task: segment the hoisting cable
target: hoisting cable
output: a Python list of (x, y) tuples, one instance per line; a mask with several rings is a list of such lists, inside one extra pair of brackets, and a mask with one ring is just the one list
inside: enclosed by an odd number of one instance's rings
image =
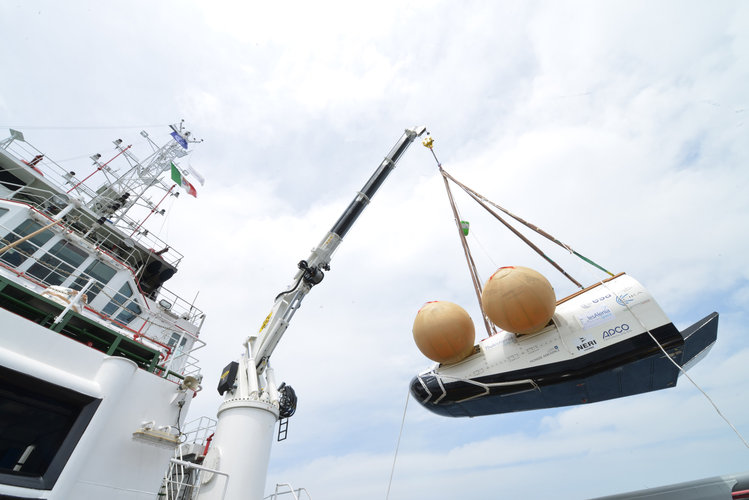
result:
[(460, 221), (451, 191), (449, 187), (448, 179), (452, 180), (476, 201), (480, 205), (498, 220), (539, 255), (548, 262), (564, 276), (581, 289), (585, 287), (577, 281), (533, 243), (484, 203), (485, 198), (474, 192), (458, 181), (444, 170), (433, 149), (433, 138), (430, 136), (423, 140), (423, 145), (431, 151), (443, 178), (455, 219), (468, 264), (471, 275), (477, 295), (483, 318), (489, 335), (492, 335), (492, 329), (489, 322), (484, 313), (481, 298), (481, 284), (477, 274), (473, 260), (460, 224)]
[(523, 219), (497, 204), (470, 188), (466, 186), (453, 177), (449, 173), (445, 173), (450, 179), (470, 195), (478, 202), (478, 199), (490, 204), (501, 211), (527, 227), (568, 251), (589, 264), (608, 274), (613, 278), (614, 274), (588, 258), (577, 252), (570, 247), (542, 229)]
[(532, 249), (540, 256), (549, 263), (564, 276), (581, 289), (584, 289), (584, 286), (567, 273), (563, 268), (547, 255), (537, 246), (510, 224), (503, 218), (489, 207), (481, 200), (468, 191), (466, 191), (476, 202), (490, 213), (522, 241)]
[(393, 463), (389, 480), (386, 495), (386, 500), (388, 499), (394, 474), (395, 467), (400, 443), (405, 421), (406, 414), (407, 412), (408, 402), (410, 398), (410, 389), (407, 393), (406, 403), (405, 403), (403, 415), (400, 429), (396, 445), (394, 456)]
[(437, 164), (439, 170), (442, 175), (449, 202), (451, 207), (461, 243), (469, 270), (484, 324), (488, 335), (491, 336), (497, 333), (492, 323), (490, 323), (487, 316), (484, 311), (481, 297), (482, 293), (482, 284), (473, 258), (461, 225), (460, 219), (448, 181), (444, 171), (433, 149), (433, 138), (429, 136), (423, 140), (423, 145), (430, 150)]
[[(461, 183), (456, 180), (443, 169), (433, 150), (433, 139), (429, 137), (423, 140), (425, 146), (431, 150), (440, 171), (443, 177), (450, 202), (456, 219), (456, 223), (460, 226), (460, 224), (452, 195), (449, 187), (448, 178), (465, 190), (474, 200), (504, 225), (514, 234), (568, 279), (581, 289), (585, 287), (577, 281), (533, 243), (498, 214), (485, 204), (483, 200)], [(463, 234), (459, 226), (460, 237), (463, 244), (467, 259), (472, 262), (472, 258)], [(472, 270), (472, 276), (479, 300), (481, 305), (481, 299), (480, 282)], [(489, 323), (484, 314), (484, 321), (489, 331)], [(469, 262), (469, 269), (472, 267)]]

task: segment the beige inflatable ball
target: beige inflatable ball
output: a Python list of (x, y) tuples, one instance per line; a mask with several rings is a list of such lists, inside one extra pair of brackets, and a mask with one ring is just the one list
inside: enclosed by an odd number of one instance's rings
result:
[(532, 269), (520, 266), (501, 267), (490, 277), (484, 286), (482, 294), (482, 305), (485, 313), (493, 323), (502, 329), (517, 334), (529, 334), (537, 332), (544, 328), (550, 320), (554, 312), (556, 303), (555, 293), (549, 282), (543, 275)]
[(472, 353), (475, 339), (475, 329), (469, 314), (459, 305), (446, 301), (433, 301), (425, 304), (417, 313), (413, 326), (413, 337), (418, 348), (425, 356), (434, 361), (445, 364), (455, 363), (463, 359)]

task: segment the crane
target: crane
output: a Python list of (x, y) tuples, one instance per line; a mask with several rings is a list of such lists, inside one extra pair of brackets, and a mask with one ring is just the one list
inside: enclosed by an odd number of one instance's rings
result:
[(277, 295), (271, 311), (256, 334), (250, 335), (243, 341), (243, 353), (239, 360), (233, 361), (223, 370), (217, 390), (225, 397), (218, 410), (216, 431), (203, 465), (216, 472), (203, 474), (199, 500), (262, 499), (275, 423), (281, 418), (288, 418), (295, 411), (296, 398), (292, 389), (285, 384), (277, 385), (274, 372), (269, 363), (270, 358), (306, 295), (323, 280), (325, 272), (329, 270), (331, 257), (346, 235), (412, 142), (426, 131), (426, 127), (418, 126), (405, 131), (363, 187), (307, 259), (298, 262), (298, 269), (288, 290)]

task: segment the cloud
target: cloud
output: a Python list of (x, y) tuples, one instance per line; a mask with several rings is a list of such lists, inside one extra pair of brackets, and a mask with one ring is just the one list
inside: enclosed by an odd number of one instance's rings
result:
[[(160, 233), (186, 258), (167, 287), (196, 302), (208, 314), (201, 337), (209, 344), (201, 352), (205, 389), (193, 403), (190, 416), (214, 415), (221, 398), (213, 391), (222, 368), (239, 354), (242, 339), (259, 328), (277, 294), (290, 284), (298, 261), (309, 255), (406, 127), (428, 124), (445, 169), (474, 189), (540, 227), (612, 271), (627, 271), (646, 285), (673, 320), (682, 328), (715, 309), (721, 312), (719, 340), (711, 354), (690, 372), (744, 434), (749, 433), (745, 412), (746, 267), (745, 262), (749, 144), (745, 139), (748, 8), (743, 4), (519, 3), (388, 3), (364, 9), (349, 3), (304, 4), (176, 3), (123, 7), (66, 2), (65, 8), (0, 5), (0, 29), (19, 44), (0, 48), (10, 72), (0, 82), (0, 123), (46, 126), (167, 124), (183, 118), (204, 141), (189, 159), (207, 178), (196, 199), (180, 196)], [(314, 498), (382, 497), (386, 490), (410, 377), (431, 364), (412, 345), (410, 329), (417, 309), (428, 299), (454, 300), (469, 310), (482, 337), (475, 298), (442, 183), (429, 150), (414, 143), (337, 251), (324, 281), (308, 295), (272, 359), (278, 377), (296, 388), (301, 401), (286, 442), (274, 445), (267, 491), (278, 481), (306, 487)], [(682, 378), (677, 389), (581, 407), (468, 419), (441, 419), (410, 401), (390, 498), (443, 498), (501, 496), (512, 498), (584, 498), (736, 471), (747, 453), (703, 397)], [(529, 265), (550, 276), (559, 297), (575, 289), (455, 188), (460, 215), (471, 221), (470, 243), (483, 277), (502, 265)], [(64, 131), (31, 129), (26, 137), (55, 157), (76, 157), (110, 144), (112, 130)], [(601, 276), (560, 249), (531, 236), (576, 277), (588, 284)]]

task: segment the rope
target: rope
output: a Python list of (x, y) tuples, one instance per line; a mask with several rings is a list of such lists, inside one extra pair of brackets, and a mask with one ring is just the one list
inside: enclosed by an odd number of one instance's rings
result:
[(582, 290), (584, 286), (567, 273), (563, 268), (547, 255), (537, 246), (500, 216), (494, 212), (481, 201), (475, 198), (473, 199), (488, 211), (507, 228), (540, 256), (556, 269), (564, 276)]
[(562, 242), (542, 229), (512, 213), (506, 209), (488, 199), (482, 195), (460, 182), (449, 174), (447, 174), (450, 179), (460, 187), (489, 212), (498, 217), (495, 213), (483, 204), (482, 202), (488, 203), (530, 229), (534, 231), (578, 257), (602, 271), (613, 277), (615, 275), (588, 258), (580, 254), (574, 250), (568, 245)]
[[(475, 264), (460, 226), (460, 221), (449, 186), (448, 179), (453, 181), (481, 206), (490, 213), (522, 241), (579, 288), (584, 290), (584, 286), (567, 273), (564, 269), (521, 233), (488, 206), (484, 202), (490, 202), (485, 198), (458, 181), (444, 170), (433, 149), (433, 138), (427, 137), (423, 142), (424, 146), (430, 149), (443, 178), (460, 236), (478, 299), (487, 332), (491, 337), (493, 329), (484, 313), (481, 301), (481, 283), (475, 268)], [(568, 246), (563, 244), (547, 233), (506, 211), (497, 205), (492, 204), (517, 220), (562, 246), (569, 251), (573, 252)], [(593, 263), (589, 259), (583, 258), (587, 261)]]
[[(483, 309), (482, 296), (482, 286), (474, 260), (460, 224), (460, 218), (455, 205), (453, 197), (446, 178), (443, 178), (448, 197), (458, 230), (459, 236), (469, 270), (479, 306), (488, 336), (490, 336), (496, 333), (489, 322)], [(439, 171), (442, 171), (441, 166)]]
[[(635, 313), (626, 301), (622, 301), (627, 310), (653, 341), (664, 355), (693, 386), (705, 397), (716, 412), (728, 425), (738, 437), (745, 447), (749, 448), (749, 443), (741, 434), (737, 429), (721, 411), (717, 405), (709, 395), (701, 387), (695, 380), (690, 377), (686, 370), (670, 357), (663, 346)], [(606, 281), (598, 280), (601, 285), (613, 295), (618, 297), (619, 295), (611, 289)]]
[[(580, 288), (585, 288), (570, 276), (557, 264), (498, 214), (489, 208), (486, 203), (490, 204), (507, 215), (573, 254), (589, 264), (613, 277), (612, 273), (588, 258), (580, 254), (545, 231), (515, 215), (504, 208), (496, 204), (460, 182), (448, 173), (444, 171), (433, 150), (433, 140), (430, 136), (423, 143), (425, 147), (430, 148), (443, 178), (464, 249), (481, 307), (481, 293), (477, 283), (477, 273), (464, 236), (460, 227), (460, 222), (451, 192), (449, 188), (448, 179), (460, 187), (480, 205), (506, 226), (511, 231)], [(745, 447), (749, 448), (749, 443), (723, 413), (712, 399), (688, 374), (685, 369), (674, 360), (626, 302), (622, 301), (629, 312), (658, 347), (664, 355), (690, 382), (708, 401), (717, 413), (734, 432)], [(619, 296), (603, 281), (596, 280), (614, 295)], [(485, 324), (487, 320), (484, 314)]]
[(400, 443), (405, 421), (409, 398), (410, 400), (410, 389), (407, 393), (406, 403), (405, 404), (399, 433), (395, 450), (394, 457), (387, 489), (386, 496), (386, 500), (389, 498), (389, 495), (393, 478)]
[[(491, 214), (511, 231), (516, 236), (556, 269), (564, 276), (581, 289), (585, 287), (577, 281), (571, 276), (558, 264), (533, 243), (498, 214), (489, 208), (484, 201), (489, 201), (479, 195), (469, 188), (447, 174), (448, 176), (481, 206)], [(569, 247), (562, 245), (567, 249), (569, 250)]]
[(442, 167), (432, 147), (427, 146), (431, 151), (440, 172), (443, 176), (444, 183), (448, 198), (457, 228), (458, 233), (464, 253), (475, 292), (482, 317), (488, 336), (491, 336), (497, 333), (493, 325), (488, 319), (483, 309), (482, 296), (482, 284), (472, 255), (464, 233), (461, 226), (460, 219), (445, 172)]
[(482, 242), (478, 235), (479, 231), (473, 229), (470, 231), (470, 235), (473, 241), (477, 244), (484, 256), (492, 265), (493, 269), (497, 269), (502, 266), (495, 261), (494, 257), (489, 252), (485, 246)]
[[(691, 378), (683, 367), (673, 360), (662, 345), (629, 306), (626, 301), (622, 301), (627, 309), (630, 313), (658, 347), (664, 355), (690, 382), (708, 401), (717, 413), (728, 425), (738, 437), (745, 447), (749, 448), (749, 444), (737, 429), (721, 411), (717, 405), (703, 389)], [(607, 284), (601, 281), (602, 285), (615, 296), (619, 297)]]

